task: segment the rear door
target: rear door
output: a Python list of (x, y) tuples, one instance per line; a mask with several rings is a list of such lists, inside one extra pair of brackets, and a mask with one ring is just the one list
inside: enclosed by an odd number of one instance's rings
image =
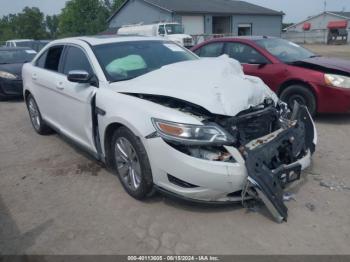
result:
[(76, 70), (85, 71), (92, 75), (95, 75), (92, 65), (86, 53), (82, 47), (75, 45), (67, 45), (65, 51), (62, 66), (62, 76), (57, 83), (60, 87), (59, 93), (59, 102), (65, 107), (60, 110), (62, 125), (62, 132), (83, 146), (94, 151), (94, 147), (92, 127), (92, 109), (91, 102), (96, 90), (96, 87), (89, 84), (86, 84), (70, 82), (67, 78), (70, 71)]
[(60, 88), (57, 84), (59, 80), (62, 76), (59, 70), (64, 47), (63, 45), (58, 45), (51, 47), (43, 53), (35, 63), (32, 72), (31, 76), (34, 87), (34, 96), (38, 105), (42, 115), (45, 120), (56, 127), (56, 128), (60, 128), (60, 110), (62, 110), (62, 105), (59, 100), (59, 94)]
[(279, 82), (280, 76), (285, 74), (285, 68), (283, 64), (275, 64), (271, 63), (268, 59), (257, 50), (253, 47), (247, 44), (238, 42), (225, 42), (224, 53), (230, 57), (237, 60), (242, 64), (245, 74), (259, 77), (275, 92), (280, 83)]

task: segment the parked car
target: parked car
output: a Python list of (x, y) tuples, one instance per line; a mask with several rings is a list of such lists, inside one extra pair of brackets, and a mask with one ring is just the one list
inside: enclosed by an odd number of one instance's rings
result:
[(49, 40), (41, 40), (25, 39), (22, 39), (18, 40), (10, 40), (6, 41), (6, 47), (23, 47), (30, 48), (38, 52), (47, 44), (51, 41)]
[(200, 44), (192, 49), (197, 55), (204, 57), (214, 57), (226, 54), (242, 63), (245, 74), (259, 77), (284, 101), (290, 106), (294, 105), (294, 101), (307, 106), (311, 114), (322, 113), (339, 113), (350, 112), (350, 61), (333, 58), (322, 57), (294, 43), (282, 39), (270, 37), (238, 37), (234, 38), (228, 38), (214, 39)]
[(167, 39), (175, 42), (179, 44), (188, 48), (193, 47), (194, 43), (193, 38), (189, 35), (184, 33), (184, 28), (181, 24), (172, 22), (168, 22), (166, 23), (145, 24), (127, 25), (119, 28), (117, 33), (120, 35), (131, 35), (150, 36), (157, 37), (155, 36), (163, 37)]
[(37, 53), (35, 51), (27, 48), (0, 48), (0, 100), (7, 98), (14, 97), (18, 97), (23, 95), (22, 78), (21, 74), (22, 68), (24, 63), (30, 62), (34, 57)]
[(227, 57), (212, 59), (200, 59), (193, 53), (175, 43), (157, 38), (137, 37), (80, 37), (53, 41), (38, 54), (32, 63), (25, 65), (23, 69), (24, 93), (33, 127), (40, 134), (47, 134), (53, 129), (63, 134), (114, 169), (126, 191), (135, 199), (143, 199), (155, 189), (186, 199), (202, 202), (233, 202), (260, 196), (279, 222), (287, 219), (287, 209), (283, 202), (283, 188), (289, 183), (300, 178), (301, 170), (309, 166), (317, 140), (316, 130), (306, 107), (296, 105), (291, 115), (285, 103), (280, 102), (275, 94), (258, 78), (244, 75), (239, 63)]

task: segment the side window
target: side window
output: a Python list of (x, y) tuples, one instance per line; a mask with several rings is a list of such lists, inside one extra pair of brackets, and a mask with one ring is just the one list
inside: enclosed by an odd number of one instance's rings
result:
[(70, 46), (72, 47), (68, 47), (63, 72), (67, 76), (69, 72), (73, 70), (82, 70), (87, 72), (91, 74), (93, 73), (90, 63), (84, 52), (79, 48)]
[(198, 50), (197, 49), (196, 54), (200, 56), (201, 57), (217, 57), (221, 55), (222, 55), (223, 48), (224, 44), (222, 43), (212, 43), (204, 46)]
[(60, 61), (63, 50), (63, 46), (54, 46), (49, 49), (47, 53), (44, 67), (45, 69), (53, 71), (58, 72)]
[(232, 43), (226, 43), (225, 49), (225, 53), (230, 57), (237, 60), (241, 63), (246, 64), (263, 64), (268, 63), (268, 60), (263, 56), (256, 50), (250, 46), (245, 44), (240, 43), (236, 43), (230, 42)]
[(45, 51), (36, 61), (36, 63), (35, 63), (37, 67), (44, 68), (45, 68), (45, 64), (48, 52), (49, 51)]

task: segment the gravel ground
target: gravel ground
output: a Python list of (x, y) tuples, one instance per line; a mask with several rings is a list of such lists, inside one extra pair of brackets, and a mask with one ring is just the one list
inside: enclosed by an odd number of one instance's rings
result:
[(261, 206), (253, 210), (247, 210), (238, 205), (219, 207), (209, 207), (192, 205), (158, 195), (145, 202), (139, 202), (128, 196), (115, 176), (88, 156), (58, 135), (44, 136), (37, 135), (32, 128), (23, 102), (19, 101), (0, 102), (0, 253), (7, 254), (184, 254), (350, 254), (350, 178), (349, 174), (350, 160), (350, 115), (319, 116), (316, 121), (319, 134), (319, 143), (312, 167), (304, 173), (301, 181), (288, 191), (295, 194), (295, 199), (287, 203), (289, 210), (289, 219), (287, 223), (277, 224), (271, 220), (265, 208)]

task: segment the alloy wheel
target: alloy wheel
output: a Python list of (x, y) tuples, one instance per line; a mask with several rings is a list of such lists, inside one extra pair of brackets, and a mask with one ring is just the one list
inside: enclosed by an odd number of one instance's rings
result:
[(117, 169), (120, 176), (124, 183), (130, 190), (135, 191), (140, 187), (141, 181), (141, 167), (139, 159), (135, 150), (131, 143), (127, 139), (123, 137), (119, 137), (116, 142), (115, 147), (115, 157)]
[(39, 130), (41, 125), (40, 114), (37, 106), (36, 103), (32, 97), (30, 97), (28, 103), (28, 107), (31, 120), (31, 121), (33, 125), (36, 130)]

